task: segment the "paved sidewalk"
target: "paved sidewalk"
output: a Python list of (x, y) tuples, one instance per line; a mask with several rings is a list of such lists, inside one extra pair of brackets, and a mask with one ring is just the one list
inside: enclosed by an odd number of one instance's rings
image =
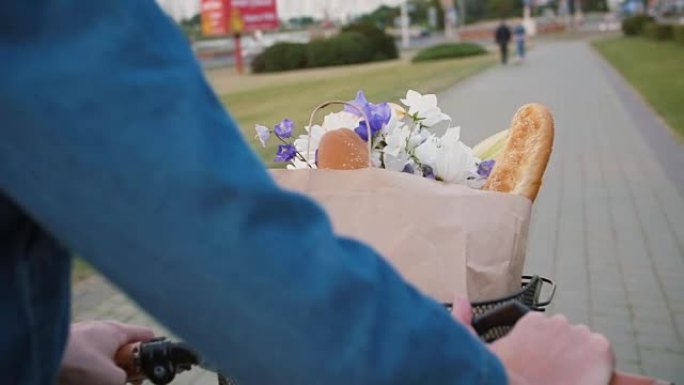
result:
[[(648, 108), (638, 110), (624, 101), (624, 94), (632, 92), (620, 79), (610, 79), (611, 71), (585, 42), (563, 42), (541, 46), (532, 51), (525, 65), (494, 68), (440, 95), (440, 104), (463, 128), (464, 142), (472, 144), (488, 135), (507, 127), (514, 111), (522, 104), (533, 101), (545, 103), (553, 109), (557, 125), (556, 145), (542, 191), (536, 203), (529, 244), (527, 271), (555, 279), (560, 286), (551, 312), (564, 312), (572, 321), (585, 323), (609, 336), (615, 346), (620, 367), (628, 371), (647, 374), (684, 383), (684, 199), (668, 174), (684, 171), (684, 164), (669, 163), (666, 171), (644, 136), (643, 121), (657, 122), (634, 114), (651, 114)], [(76, 319), (114, 319), (158, 326), (97, 275), (79, 283), (74, 289), (74, 315)], [(178, 384), (216, 384), (215, 377), (206, 373), (198, 372), (179, 377)]]
[(656, 153), (643, 134), (665, 127), (643, 127), (636, 122), (657, 122), (649, 108), (636, 109), (625, 101), (625, 95), (633, 92), (585, 42), (563, 42), (541, 46), (530, 53), (527, 63), (521, 66), (499, 67), (469, 80), (441, 95), (441, 103), (462, 129), (465, 143), (475, 143), (490, 134), (507, 127), (515, 110), (524, 103), (541, 102), (552, 108), (556, 121), (555, 147), (542, 191), (536, 203), (528, 249), (527, 272), (554, 278), (560, 286), (551, 311), (566, 313), (572, 321), (585, 323), (609, 336), (615, 346), (620, 366), (628, 371), (645, 373), (684, 383), (684, 200), (666, 172), (681, 174), (684, 170), (683, 162), (665, 164), (671, 169), (665, 170), (656, 157), (676, 154)]

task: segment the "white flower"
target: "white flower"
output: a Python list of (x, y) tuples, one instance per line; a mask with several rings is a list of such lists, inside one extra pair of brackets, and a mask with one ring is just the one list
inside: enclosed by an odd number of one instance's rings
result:
[[(309, 168), (309, 165), (305, 162), (296, 157), (290, 161), (292, 164), (287, 165), (286, 168), (289, 169), (296, 169)], [(312, 161), (311, 167), (316, 168), (315, 164), (314, 165)]]
[(482, 189), (487, 180), (487, 178), (486, 177), (482, 177), (476, 174), (469, 176), (466, 182), (466, 185), (471, 188), (476, 189)]
[(437, 156), (439, 149), (440, 139), (433, 135), (430, 135), (425, 141), (416, 148), (414, 154), (421, 164), (429, 166), (434, 169), (436, 164)]
[(389, 170), (394, 171), (402, 172), (409, 161), (409, 155), (405, 152), (400, 152), (396, 157), (385, 152), (383, 157), (385, 168)]
[(401, 120), (405, 118), (407, 114), (406, 110), (401, 106), (397, 104), (393, 103), (389, 102), (391, 103), (388, 103), (390, 107), (392, 112), (392, 116), (397, 118), (397, 119)]
[(468, 177), (473, 175), (476, 170), (476, 159), (472, 154), (472, 150), (460, 141), (453, 145), (443, 146), (440, 150), (437, 157), (435, 171), (436, 176), (445, 182), (450, 183), (458, 183), (465, 184)]
[(389, 122), (385, 123), (379, 133), (382, 134), (386, 134), (392, 131), (399, 126), (404, 125), (404, 122), (402, 121), (406, 114), (404, 110), (400, 106), (389, 103), (391, 109)]
[(383, 154), (381, 150), (374, 150), (371, 154), (371, 159), (372, 167), (379, 168), (381, 168), (382, 164), (382, 154)]
[(434, 170), (437, 177), (447, 183), (458, 183), (465, 184), (469, 176), (476, 174), (478, 160), (474, 156), (471, 148), (460, 141), (460, 127), (449, 128), (440, 140), (439, 149), (436, 157)]
[(341, 128), (345, 128), (353, 130), (359, 125), (361, 118), (349, 112), (341, 111), (336, 113), (332, 113), (325, 116), (322, 126), (325, 132)]
[(255, 138), (257, 138), (261, 143), (262, 147), (265, 147), (268, 140), (270, 136), (270, 129), (267, 127), (262, 125), (256, 124), (255, 127), (256, 134)]
[(422, 95), (414, 90), (409, 90), (406, 95), (406, 99), (401, 99), (402, 103), (409, 108), (408, 114), (413, 117), (417, 117), (422, 125), (426, 127), (430, 127), (444, 120), (452, 120), (449, 116), (441, 112), (441, 110), (437, 105), (437, 100), (436, 95), (432, 94)]
[(315, 160), (315, 155), (320, 143), (321, 138), (325, 132), (323, 128), (317, 124), (311, 127), (304, 127), (307, 133), (299, 136), (293, 143), (296, 149), (306, 160), (306, 162), (296, 158), (291, 161), (292, 165), (296, 168), (305, 168), (309, 167), (307, 163), (316, 169)]
[(442, 144), (455, 143), (460, 140), (460, 133), (461, 129), (460, 126), (456, 126), (458, 127), (449, 127), (446, 131), (441, 138), (441, 140)]
[(429, 136), (430, 138), (430, 133), (426, 130), (421, 129), (418, 125), (411, 133), (407, 145), (407, 149), (412, 150), (416, 148), (422, 144)]
[(383, 150), (385, 153), (394, 156), (398, 156), (400, 152), (406, 152), (407, 141), (411, 132), (410, 128), (407, 126), (402, 124), (395, 127), (385, 135), (386, 146)]

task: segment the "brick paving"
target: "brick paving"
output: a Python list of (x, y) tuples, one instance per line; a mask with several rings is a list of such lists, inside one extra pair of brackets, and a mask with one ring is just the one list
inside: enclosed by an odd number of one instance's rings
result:
[[(462, 83), (440, 95), (440, 104), (463, 128), (464, 141), (471, 144), (507, 126), (516, 108), (525, 103), (535, 101), (545, 103), (553, 109), (557, 127), (555, 148), (542, 191), (536, 203), (528, 247), (527, 271), (554, 279), (560, 286), (550, 312), (566, 314), (572, 321), (585, 323), (608, 336), (615, 346), (619, 367), (627, 371), (647, 374), (684, 384), (684, 201), (680, 176), (684, 171), (681, 154), (681, 144), (664, 138), (660, 121), (633, 93), (629, 86), (606, 65), (587, 43), (575, 41), (540, 45), (531, 52), (525, 65), (495, 68)], [(75, 319), (115, 319), (154, 326), (162, 335), (168, 333), (103, 279), (96, 275), (74, 285), (73, 312)], [(196, 371), (179, 376), (175, 384), (202, 385), (217, 384), (211, 373)], [(654, 131), (666, 148), (660, 147), (648, 138)]]
[(497, 68), (467, 81), (441, 95), (441, 101), (447, 111), (461, 126), (465, 142), (473, 143), (507, 126), (514, 111), (522, 104), (534, 101), (546, 104), (553, 109), (557, 129), (554, 151), (541, 193), (536, 203), (528, 247), (527, 272), (545, 275), (557, 281), (559, 289), (551, 311), (567, 314), (572, 321), (585, 323), (608, 336), (614, 343), (620, 367), (630, 371), (649, 374), (684, 383), (684, 208), (682, 179), (684, 164), (681, 144), (632, 90), (585, 42), (577, 41), (542, 45), (533, 51), (524, 65)]

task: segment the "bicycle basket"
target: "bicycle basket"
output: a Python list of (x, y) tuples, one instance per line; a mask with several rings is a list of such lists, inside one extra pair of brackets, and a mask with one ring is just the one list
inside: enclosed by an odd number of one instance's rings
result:
[[(554, 296), (556, 287), (555, 283), (549, 279), (537, 276), (523, 276), (521, 282), (521, 290), (508, 296), (497, 299), (472, 303), (473, 317), (481, 316), (513, 301), (517, 301), (534, 311), (545, 311), (546, 307), (550, 304)], [(488, 330), (479, 336), (486, 342), (491, 342), (504, 336), (512, 329), (514, 325), (499, 325)], [(548, 291), (548, 298), (540, 301), (540, 297), (544, 284), (548, 284), (550, 288)], [(448, 303), (444, 305), (450, 309), (452, 304)]]

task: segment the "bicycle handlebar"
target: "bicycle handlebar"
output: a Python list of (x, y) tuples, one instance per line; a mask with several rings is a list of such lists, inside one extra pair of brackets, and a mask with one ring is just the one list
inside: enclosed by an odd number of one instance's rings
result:
[[(116, 364), (126, 371), (129, 383), (147, 379), (156, 385), (166, 385), (173, 381), (176, 375), (184, 371), (191, 370), (193, 366), (199, 366), (212, 371), (188, 345), (178, 342), (172, 342), (162, 337), (148, 341), (129, 344), (124, 346), (116, 353), (115, 360)], [(517, 301), (513, 301), (474, 319), (473, 326), (479, 335), (485, 335), (491, 328), (511, 327), (530, 310)], [(616, 372), (609, 385), (668, 385), (668, 383), (644, 377)], [(235, 385), (234, 381), (217, 372), (219, 385)]]

